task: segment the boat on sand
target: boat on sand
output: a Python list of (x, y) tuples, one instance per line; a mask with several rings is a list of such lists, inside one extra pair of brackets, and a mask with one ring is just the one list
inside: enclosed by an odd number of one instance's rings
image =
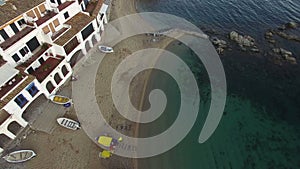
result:
[(69, 98), (65, 96), (57, 95), (53, 95), (49, 97), (50, 100), (55, 103), (58, 104), (64, 105), (65, 104), (71, 103), (72, 100)]
[(3, 157), (7, 162), (14, 163), (18, 163), (27, 161), (31, 159), (36, 156), (35, 152), (32, 150), (17, 150), (19, 151), (15, 151), (10, 153)]
[(80, 123), (74, 120), (68, 118), (62, 117), (57, 119), (58, 124), (68, 129), (75, 130), (77, 130), (81, 128), (80, 125)]
[(100, 51), (104, 53), (113, 53), (114, 52), (112, 47), (110, 47), (101, 45), (99, 46), (98, 46)]

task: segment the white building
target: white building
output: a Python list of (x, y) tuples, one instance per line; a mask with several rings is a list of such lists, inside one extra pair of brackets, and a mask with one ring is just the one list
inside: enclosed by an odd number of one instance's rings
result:
[(0, 21), (0, 88), (0, 152), (7, 141), (15, 138), (16, 136), (28, 123), (22, 116), (27, 107), (39, 96), (43, 94), (48, 98), (58, 90), (72, 75), (72, 68), (76, 63), (95, 43), (101, 39), (101, 34), (104, 29), (104, 24), (107, 23), (106, 11), (108, 6), (101, 0), (13, 0), (5, 1), (1, 0), (0, 13), (1, 20)]

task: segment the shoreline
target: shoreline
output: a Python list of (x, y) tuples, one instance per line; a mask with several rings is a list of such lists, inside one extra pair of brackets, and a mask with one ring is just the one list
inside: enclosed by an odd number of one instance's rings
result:
[[(122, 4), (125, 3), (121, 0), (112, 0), (112, 8), (110, 11), (112, 16), (109, 17), (114, 19), (111, 20), (113, 20), (123, 16), (127, 14), (139, 13), (139, 12), (136, 5), (138, 5), (137, 4), (136, 0), (131, 0), (133, 1), (126, 2), (126, 5)], [(144, 106), (145, 100), (144, 100), (146, 96), (145, 95), (148, 85), (148, 83), (152, 75), (152, 71), (151, 70), (148, 72), (146, 72), (146, 75), (143, 75), (143, 80), (142, 78), (143, 83), (142, 88), (142, 93), (134, 99), (138, 99), (138, 103), (137, 108), (141, 111)], [(174, 40), (175, 39), (169, 39), (165, 37), (164, 36), (164, 40), (157, 42), (159, 48), (164, 49), (170, 45)], [(134, 131), (134, 137), (138, 137), (139, 135), (139, 124), (138, 122), (135, 126)], [(133, 168), (138, 169), (138, 159), (132, 159), (133, 161)], [(122, 8), (122, 7), (126, 9), (127, 6), (129, 10), (128, 10), (125, 12), (121, 10), (117, 11), (116, 12), (116, 8)], [(154, 65), (158, 62), (156, 61), (160, 58), (157, 58), (157, 60), (153, 60), (153, 62), (151, 63), (148, 64), (150, 65)], [(149, 46), (143, 45), (141, 45), (145, 48), (147, 48)], [(167, 39), (167, 42), (164, 42), (165, 39)]]

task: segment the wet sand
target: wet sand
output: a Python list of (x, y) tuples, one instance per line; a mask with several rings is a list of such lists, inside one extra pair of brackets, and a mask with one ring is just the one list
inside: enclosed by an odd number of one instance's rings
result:
[[(57, 125), (52, 134), (42, 133), (44, 132), (33, 131), (26, 137), (16, 149), (32, 149), (38, 154), (35, 158), (25, 163), (16, 165), (0, 162), (0, 168), (6, 169), (10, 168), (47, 169), (56, 169), (65, 168), (80, 169), (87, 168), (92, 169), (96, 168), (111, 169), (117, 169), (115, 168), (126, 169), (137, 168), (137, 163), (135, 159), (122, 158), (115, 155), (109, 159), (105, 160), (99, 158), (98, 154), (101, 150), (86, 134), (83, 130), (72, 131), (61, 127)], [(154, 37), (143, 35), (139, 35), (126, 40), (114, 47), (115, 53), (108, 58), (103, 60), (103, 65), (99, 68), (96, 83), (96, 92), (99, 105), (104, 112), (112, 112), (104, 114), (104, 117), (109, 121), (111, 126), (123, 133), (128, 135), (135, 136), (138, 134), (138, 125), (128, 121), (122, 117), (120, 115), (115, 109), (111, 101), (110, 88), (110, 80), (115, 67), (127, 56), (135, 51), (151, 47), (164, 48), (173, 40), (165, 38), (161, 38), (160, 41), (155, 43), (151, 42)], [(131, 96), (132, 102), (138, 109), (142, 109), (142, 105), (144, 98), (144, 92), (146, 88), (147, 82), (151, 72), (150, 71), (146, 71), (134, 79), (131, 85)], [(113, 20), (129, 14), (136, 13), (135, 5), (134, 1), (114, 0), (112, 2), (109, 19)], [(75, 110), (72, 107), (64, 116), (77, 119)], [(95, 47), (89, 51), (88, 55), (97, 55), (96, 45)], [(71, 88), (71, 83), (65, 87), (67, 88)]]

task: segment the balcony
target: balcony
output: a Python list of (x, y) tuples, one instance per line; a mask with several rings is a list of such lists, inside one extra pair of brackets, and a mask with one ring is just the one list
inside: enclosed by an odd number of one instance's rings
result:
[(8, 103), (16, 96), (27, 86), (35, 80), (35, 77), (30, 75), (26, 75), (25, 73), (19, 73), (23, 76), (17, 75), (23, 78), (21, 79), (27, 78), (22, 82), (15, 85), (12, 84), (11, 86), (15, 86), (18, 85), (17, 87), (12, 90), (11, 88), (10, 92), (1, 100), (0, 101), (0, 109), (1, 109)]
[(57, 7), (59, 11), (61, 11), (76, 1), (67, 1), (63, 3)]
[(17, 42), (32, 31), (35, 29), (27, 26), (25, 28), (18, 32), (14, 35), (8, 39), (6, 39), (2, 44), (1, 42), (0, 47), (4, 50), (8, 49), (11, 46)]
[(18, 66), (19, 67), (23, 68), (27, 68), (29, 66), (35, 61), (51, 47), (51, 45), (46, 43), (42, 45), (39, 50), (32, 55), (27, 61)]
[(52, 11), (48, 11), (50, 12), (46, 12), (48, 13), (46, 14), (42, 17), (37, 20), (36, 22), (37, 26), (39, 26), (47, 21), (57, 15), (58, 14)]
[(63, 27), (63, 28), (53, 33), (53, 35), (51, 37), (52, 41), (54, 41), (65, 32), (70, 28)]
[(79, 43), (76, 37), (73, 38), (73, 39), (64, 46), (64, 49), (67, 55), (71, 53), (79, 44)]
[(20, 73), (16, 75), (8, 81), (5, 85), (1, 86), (0, 93), (0, 98), (1, 98), (7, 94), (9, 92), (22, 81), (22, 79), (27, 75), (24, 73), (20, 72)]
[(60, 57), (60, 59), (55, 58), (51, 57), (49, 57), (46, 61), (42, 63), (40, 67), (35, 70), (32, 74), (32, 75), (36, 77), (39, 82), (42, 83), (49, 75), (61, 62), (64, 58), (62, 57)]

